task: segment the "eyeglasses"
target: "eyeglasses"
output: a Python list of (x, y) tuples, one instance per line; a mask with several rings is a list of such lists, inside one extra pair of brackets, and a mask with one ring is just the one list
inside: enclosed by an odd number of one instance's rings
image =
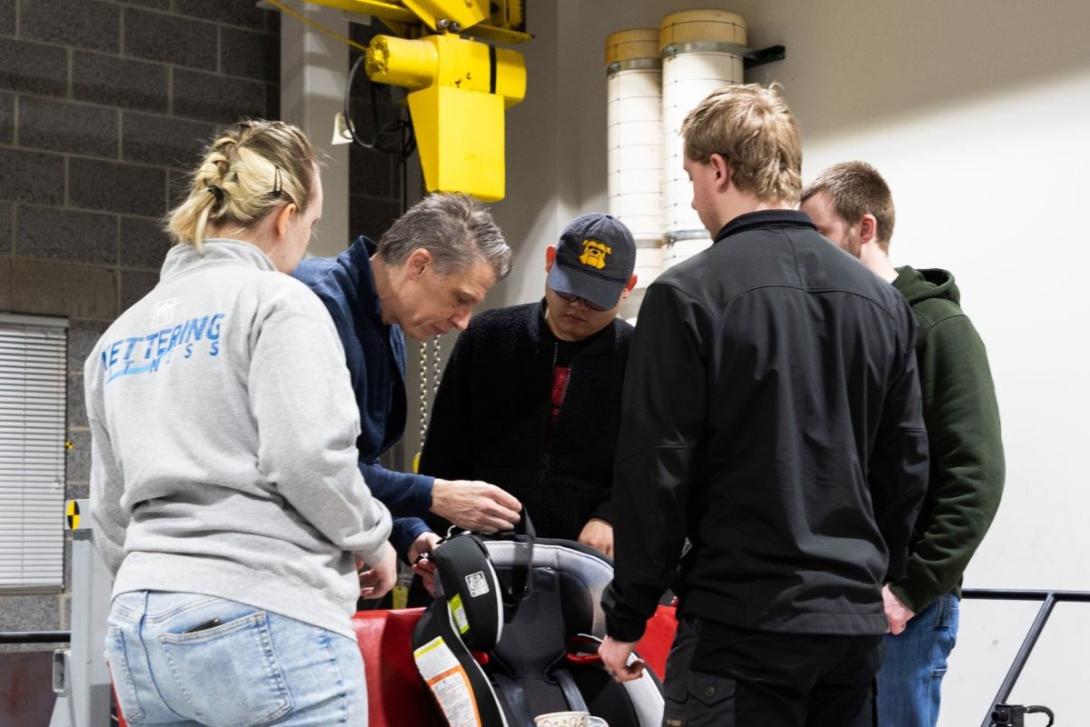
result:
[(584, 298), (574, 295), (553, 290), (554, 293), (568, 304), (580, 303), (584, 307), (593, 311), (602, 312), (610, 309), (599, 306)]

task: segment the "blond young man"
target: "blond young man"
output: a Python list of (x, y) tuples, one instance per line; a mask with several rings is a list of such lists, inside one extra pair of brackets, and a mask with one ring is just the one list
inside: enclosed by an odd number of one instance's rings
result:
[(824, 240), (804, 214), (793, 210), (800, 191), (801, 146), (796, 121), (776, 90), (748, 84), (716, 90), (690, 112), (683, 126), (686, 170), (693, 182), (693, 206), (715, 241), (710, 249), (668, 270), (649, 287), (640, 311), (626, 375), (614, 486), (616, 576), (604, 595), (608, 637), (600, 650), (605, 664), (620, 681), (637, 677), (643, 665), (626, 663), (662, 593), (670, 585), (679, 596), (679, 628), (667, 666), (665, 725), (870, 727), (873, 684), (885, 622), (881, 591), (889, 567), (900, 568), (927, 478), (927, 450), (913, 347), (915, 327), (907, 302), (887, 285)]
[(925, 420), (929, 435), (931, 470), (925, 503), (915, 528), (904, 573), (890, 579), (883, 591), (890, 633), (885, 637), (882, 666), (878, 676), (878, 711), (880, 727), (932, 727), (938, 722), (942, 679), (958, 633), (961, 577), (998, 509), (1004, 482), (1004, 457), (998, 408), (984, 343), (960, 306), (960, 293), (951, 273), (940, 269), (916, 270), (909, 266), (894, 268), (888, 254), (896, 218), (890, 189), (878, 171), (865, 162), (851, 161), (832, 166), (804, 189), (801, 206), (824, 236), (857, 259), (908, 299), (920, 327), (916, 344)]

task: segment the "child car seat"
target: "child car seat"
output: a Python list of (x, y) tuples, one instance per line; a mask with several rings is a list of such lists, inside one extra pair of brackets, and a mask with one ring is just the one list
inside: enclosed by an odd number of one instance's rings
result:
[(663, 706), (660, 682), (646, 669), (643, 678), (620, 684), (608, 677), (597, 655), (597, 645), (605, 634), (605, 617), (599, 604), (602, 592), (613, 576), (611, 562), (596, 551), (571, 541), (535, 539), (529, 519), (524, 517), (521, 531), (503, 537), (485, 538), (463, 532), (446, 537), (431, 555), (437, 570), (440, 591), (414, 631), (413, 647), (417, 666), (452, 727), (533, 727), (535, 715), (561, 711), (585, 711), (605, 719), (611, 727), (648, 727), (661, 725)]

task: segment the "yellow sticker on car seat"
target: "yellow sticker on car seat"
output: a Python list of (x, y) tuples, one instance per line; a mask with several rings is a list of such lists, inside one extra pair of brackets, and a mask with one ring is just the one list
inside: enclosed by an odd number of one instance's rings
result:
[(470, 629), (463, 604), (459, 594), (455, 594), (449, 601), (450, 609), (457, 627), (461, 634), (465, 634)]

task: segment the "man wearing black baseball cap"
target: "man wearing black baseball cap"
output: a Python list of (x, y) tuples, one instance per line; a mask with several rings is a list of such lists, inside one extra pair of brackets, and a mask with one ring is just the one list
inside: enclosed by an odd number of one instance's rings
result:
[(525, 505), (540, 536), (577, 540), (612, 556), (611, 479), (620, 413), (620, 398), (632, 326), (617, 317), (617, 310), (634, 286), (635, 243), (628, 228), (614, 216), (588, 213), (566, 226), (557, 245), (546, 248), (546, 287), (543, 301), (487, 311), (475, 317), (460, 337), (448, 361), (434, 406), (421, 459), (421, 470), (437, 476), (486, 481), (501, 486)]

